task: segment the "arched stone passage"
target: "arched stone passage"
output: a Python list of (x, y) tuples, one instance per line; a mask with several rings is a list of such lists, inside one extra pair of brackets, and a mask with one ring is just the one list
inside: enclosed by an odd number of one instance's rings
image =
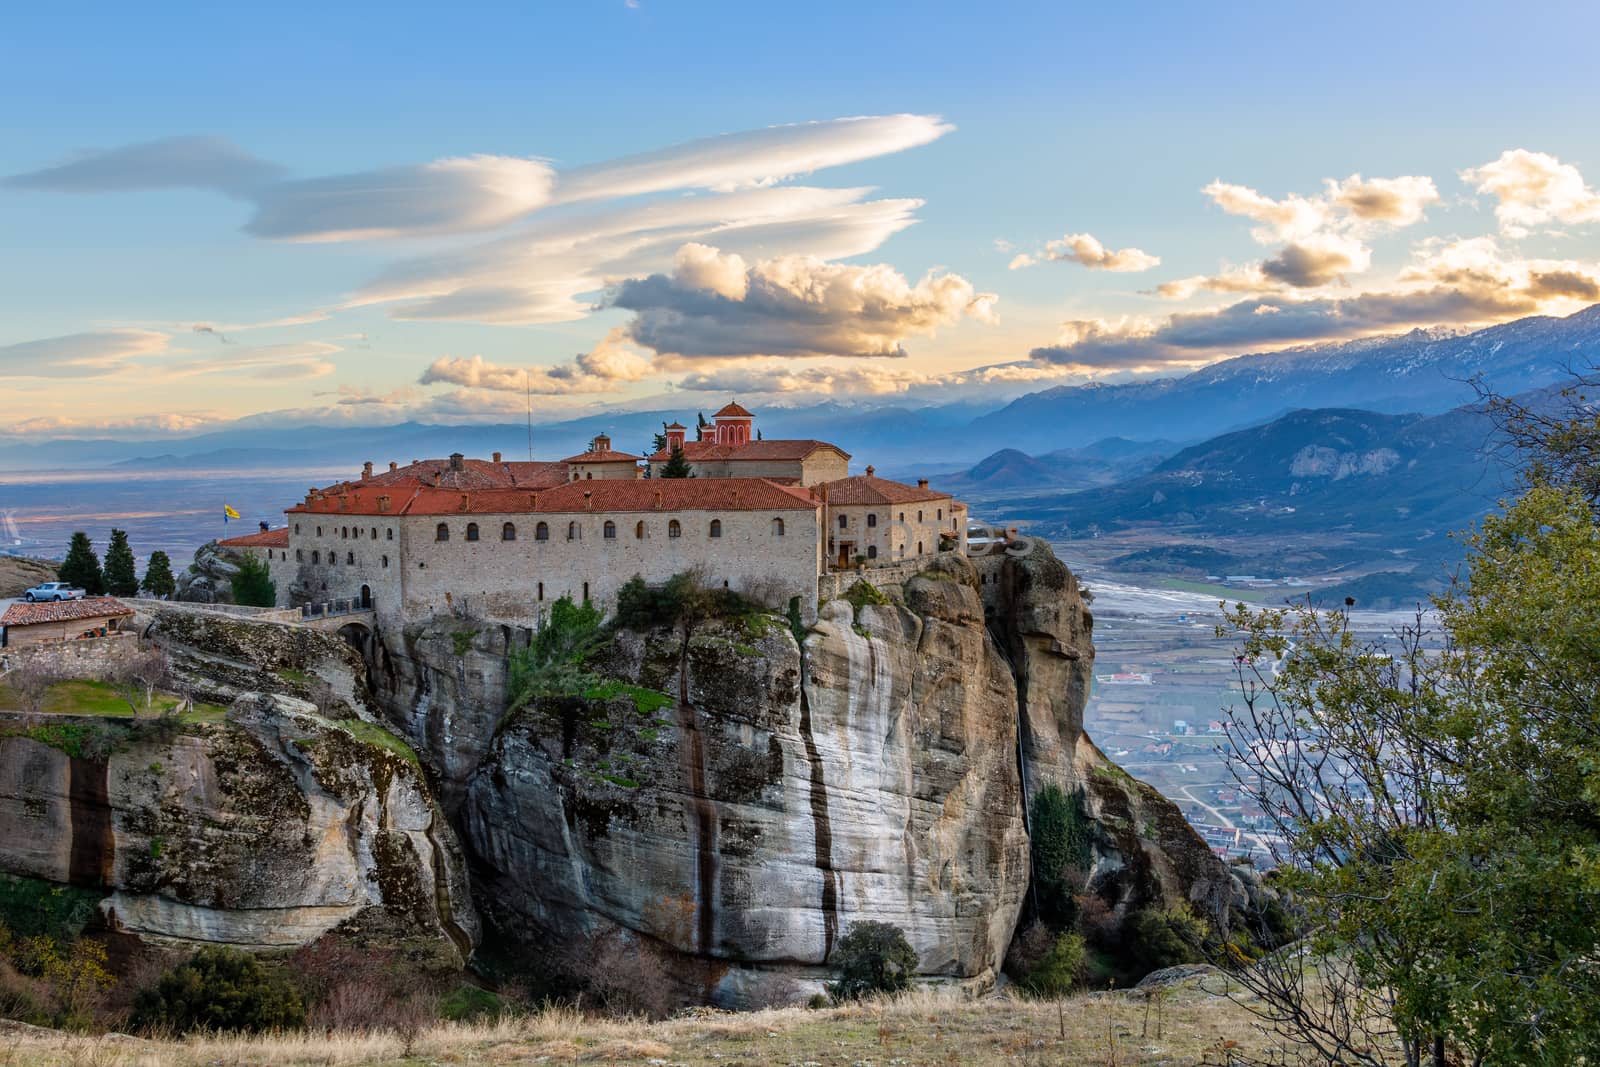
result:
[(353, 621), (340, 626), (338, 630), (338, 635), (362, 655), (364, 660), (368, 658), (373, 631), (365, 622)]

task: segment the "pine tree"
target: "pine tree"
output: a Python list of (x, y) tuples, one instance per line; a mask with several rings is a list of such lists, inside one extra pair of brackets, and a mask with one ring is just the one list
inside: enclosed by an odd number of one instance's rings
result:
[(239, 605), (259, 607), (274, 607), (276, 600), (276, 589), (266, 562), (252, 554), (247, 553), (239, 560), (238, 571), (230, 581), (235, 603)]
[(686, 478), (693, 477), (692, 471), (681, 448), (674, 448), (666, 464), (664, 464), (661, 473), (661, 478)]
[(152, 553), (142, 583), (142, 588), (152, 596), (169, 597), (175, 593), (176, 584), (168, 555), (163, 551), (157, 550)]
[(139, 586), (135, 559), (125, 531), (114, 528), (111, 532), (110, 540), (104, 562), (103, 577), (106, 591), (113, 596), (137, 596)]
[(83, 588), (89, 595), (100, 595), (104, 593), (105, 587), (99, 559), (93, 550), (91, 541), (85, 532), (77, 531), (72, 534), (66, 558), (58, 569), (58, 580)]

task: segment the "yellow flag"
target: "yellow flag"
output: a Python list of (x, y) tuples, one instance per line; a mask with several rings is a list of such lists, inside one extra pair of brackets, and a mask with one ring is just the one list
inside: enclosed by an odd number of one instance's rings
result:
[(237, 519), (241, 517), (239, 512), (238, 512), (226, 503), (224, 506), (225, 519)]

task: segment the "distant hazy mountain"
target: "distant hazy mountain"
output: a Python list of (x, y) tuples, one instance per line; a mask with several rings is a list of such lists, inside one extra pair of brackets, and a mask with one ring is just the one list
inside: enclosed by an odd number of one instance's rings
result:
[[(999, 408), (969, 401), (947, 405), (825, 403), (794, 407), (757, 407), (757, 425), (766, 436), (829, 439), (853, 454), (858, 470), (869, 464), (902, 477), (951, 470), (1005, 450), (991, 474), (969, 472), (966, 484), (1058, 484), (1060, 465), (1043, 458), (1051, 452), (1079, 452), (1109, 438), (1197, 440), (1264, 422), (1297, 408), (1339, 406), (1382, 412), (1440, 413), (1474, 398), (1468, 380), (1476, 376), (1503, 393), (1514, 394), (1561, 381), (1568, 366), (1600, 365), (1600, 305), (1564, 319), (1534, 317), (1468, 334), (1422, 329), (1405, 335), (1232, 358), (1178, 378), (1058, 388), (1029, 394)], [(109, 438), (51, 440), (0, 433), (0, 470), (106, 467), (129, 461), (140, 469), (251, 468), (280, 471), (339, 469), (461, 452), (525, 457), (529, 442), (525, 423), (444, 426), (410, 423), (381, 427), (294, 426), (254, 419), (217, 432), (136, 444)], [(642, 452), (663, 421), (685, 421), (721, 406), (725, 398), (696, 395), (654, 411), (608, 411), (533, 427), (534, 453), (547, 460), (579, 452), (596, 433), (610, 433), (618, 448)], [(1086, 479), (1094, 456), (1072, 455), (1067, 462)], [(1030, 455), (1042, 465), (1031, 468), (1016, 456)]]
[[(415, 458), (446, 456), (455, 451), (485, 457), (497, 450), (512, 458), (526, 458), (529, 432), (525, 423), (445, 425), (404, 423), (384, 427), (244, 426), (203, 434), (134, 444), (106, 438), (41, 441), (0, 434), (0, 470), (127, 467), (141, 470), (270, 469), (275, 471), (353, 469), (370, 459), (381, 468), (390, 460), (403, 464)], [(897, 463), (920, 470), (934, 455), (940, 459), (974, 457), (977, 453), (929, 449), (935, 444), (957, 442), (973, 417), (988, 409), (967, 404), (917, 408), (896, 406), (872, 407), (828, 403), (794, 408), (760, 407), (756, 424), (766, 438), (796, 437), (832, 440), (854, 454), (857, 468), (870, 463), (885, 467)], [(617, 448), (642, 454), (664, 422), (678, 420), (692, 425), (699, 413), (710, 414), (726, 400), (645, 412), (606, 412), (556, 423), (535, 423), (532, 446), (539, 459), (556, 459), (583, 451), (596, 433), (608, 433)]]
[(1410, 543), (1444, 536), (1471, 523), (1493, 505), (1503, 489), (1503, 472), (1484, 453), (1492, 431), (1488, 418), (1475, 408), (1461, 408), (1438, 416), (1396, 415), (1345, 409), (1299, 410), (1262, 426), (1226, 434), (1178, 452), (1145, 474), (1111, 486), (1031, 501), (1030, 516), (1070, 530), (1153, 524), (1202, 528), (1213, 533), (1352, 531)]
[(1510, 473), (1487, 454), (1493, 426), (1474, 405), (1434, 416), (1398, 415), (1347, 409), (1300, 410), (1258, 427), (1222, 435), (1176, 453), (1149, 472), (1113, 485), (1068, 493), (991, 498), (989, 509), (1028, 522), (1031, 532), (1062, 541), (1109, 533), (1131, 534), (1138, 547), (1108, 562), (1116, 570), (1198, 578), (1209, 574), (1312, 575), (1388, 570), (1320, 595), (1353, 595), (1368, 607), (1411, 603), (1442, 586), (1446, 569), (1463, 555), (1462, 544), (1449, 536), (1480, 520), (1507, 491)]
[(1040, 490), (1055, 487), (1078, 489), (1107, 485), (1148, 472), (1164, 458), (1177, 450), (1178, 445), (1165, 441), (1141, 442), (1120, 438), (1109, 438), (1081, 448), (1062, 449), (1032, 457), (1017, 449), (1001, 449), (964, 472), (939, 478), (939, 487), (952, 492), (978, 495), (1020, 490)]
[(1562, 381), (1568, 366), (1583, 367), (1600, 364), (1600, 309), (1599, 305), (1565, 318), (1532, 317), (1466, 334), (1420, 329), (1401, 336), (1308, 347), (1226, 360), (1179, 378), (1121, 384), (1060, 387), (1024, 396), (973, 423), (973, 436), (1001, 438), (1011, 447), (1032, 453), (1083, 444), (1112, 434), (1196, 439), (1307, 407), (1350, 407), (1373, 411), (1439, 413), (1469, 402), (1475, 397), (1468, 380), (1479, 377), (1499, 392), (1516, 394)]

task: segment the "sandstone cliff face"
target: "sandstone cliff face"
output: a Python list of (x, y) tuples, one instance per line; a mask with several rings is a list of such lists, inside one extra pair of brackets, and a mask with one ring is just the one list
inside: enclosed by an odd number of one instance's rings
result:
[(1015, 756), (1014, 697), (1008, 673), (989, 652), (971, 566), (955, 560), (910, 583), (906, 606), (829, 603), (801, 647), (780, 619), (760, 615), (644, 634), (620, 633), (604, 662), (607, 673), (641, 688), (606, 699), (543, 700), (506, 723), (470, 786), (462, 826), (480, 865), (481, 897), (501, 925), (531, 938), (568, 936), (598, 924), (617, 924), (704, 963), (697, 976), (712, 999), (735, 1004), (760, 996), (761, 976), (775, 969), (819, 978), (834, 944), (853, 922), (872, 918), (906, 929), (927, 975), (990, 979), (1004, 954), (1026, 885), (1028, 861)]
[(77, 756), (24, 735), (0, 736), (0, 867), (4, 872), (108, 891), (102, 908), (112, 926), (159, 941), (221, 943), (253, 948), (295, 947), (376, 908), (421, 935), (442, 936), (464, 960), (476, 936), (461, 853), (415, 768), (402, 758), (358, 739), (299, 701), (255, 695), (239, 700), (226, 723), (185, 726), (179, 731), (127, 735), (102, 759)]
[(390, 720), (427, 753), (437, 778), (441, 801), (452, 817), (460, 805), (470, 779), (488, 751), (507, 703), (506, 683), (508, 658), (513, 651), (526, 647), (532, 634), (524, 628), (478, 622), (444, 615), (406, 628), (401, 634), (377, 634), (367, 649), (372, 690)]
[(1049, 783), (1080, 793), (1094, 823), (1092, 887), (1122, 911), (1186, 898), (1224, 922), (1242, 889), (1171, 804), (1106, 760), (1082, 730), (1093, 665), (1092, 619), (1070, 571), (1041, 543), (975, 567), (963, 558), (941, 557), (885, 597), (829, 601), (799, 640), (778, 616), (758, 615), (639, 632), (619, 631), (591, 667), (611, 682), (589, 693), (546, 699), (506, 716), (506, 655), (527, 643), (527, 632), (447, 616), (369, 642), (368, 671), (387, 720), (411, 738), (432, 770), (472, 861), (475, 897), (487, 921), (512, 945), (546, 948), (596, 929), (623, 928), (676, 955), (685, 995), (737, 1006), (767, 999), (792, 979), (819, 980), (836, 941), (858, 920), (888, 921), (906, 931), (926, 976), (980, 983), (992, 980), (1022, 910), (1029, 874), (1026, 803)]
[[(377, 724), (362, 657), (337, 635), (170, 606), (159, 610), (143, 631), (167, 651), (180, 685), (198, 699), (230, 706), (225, 722), (173, 724), (61, 719), (0, 721), (0, 871), (106, 891), (102, 910), (115, 926), (153, 940), (278, 948), (303, 944), (336, 927), (389, 939), (436, 941), (440, 956), (464, 962), (479, 938), (463, 852), (414, 755)], [(70, 735), (91, 727), (108, 733), (91, 757)]]
[(1080, 792), (1096, 828), (1089, 886), (1123, 912), (1149, 904), (1169, 904), (1185, 899), (1226, 927), (1233, 910), (1247, 905), (1245, 890), (1231, 869), (1214, 855), (1173, 804), (1148, 785), (1132, 778), (1099, 750), (1082, 728), (1093, 669), (1092, 617), (1072, 573), (1043, 542), (1032, 541), (1006, 555), (992, 573), (995, 582), (988, 600), (990, 628), (1016, 676), (1024, 769), (1029, 801), (1051, 783), (1069, 793)]

